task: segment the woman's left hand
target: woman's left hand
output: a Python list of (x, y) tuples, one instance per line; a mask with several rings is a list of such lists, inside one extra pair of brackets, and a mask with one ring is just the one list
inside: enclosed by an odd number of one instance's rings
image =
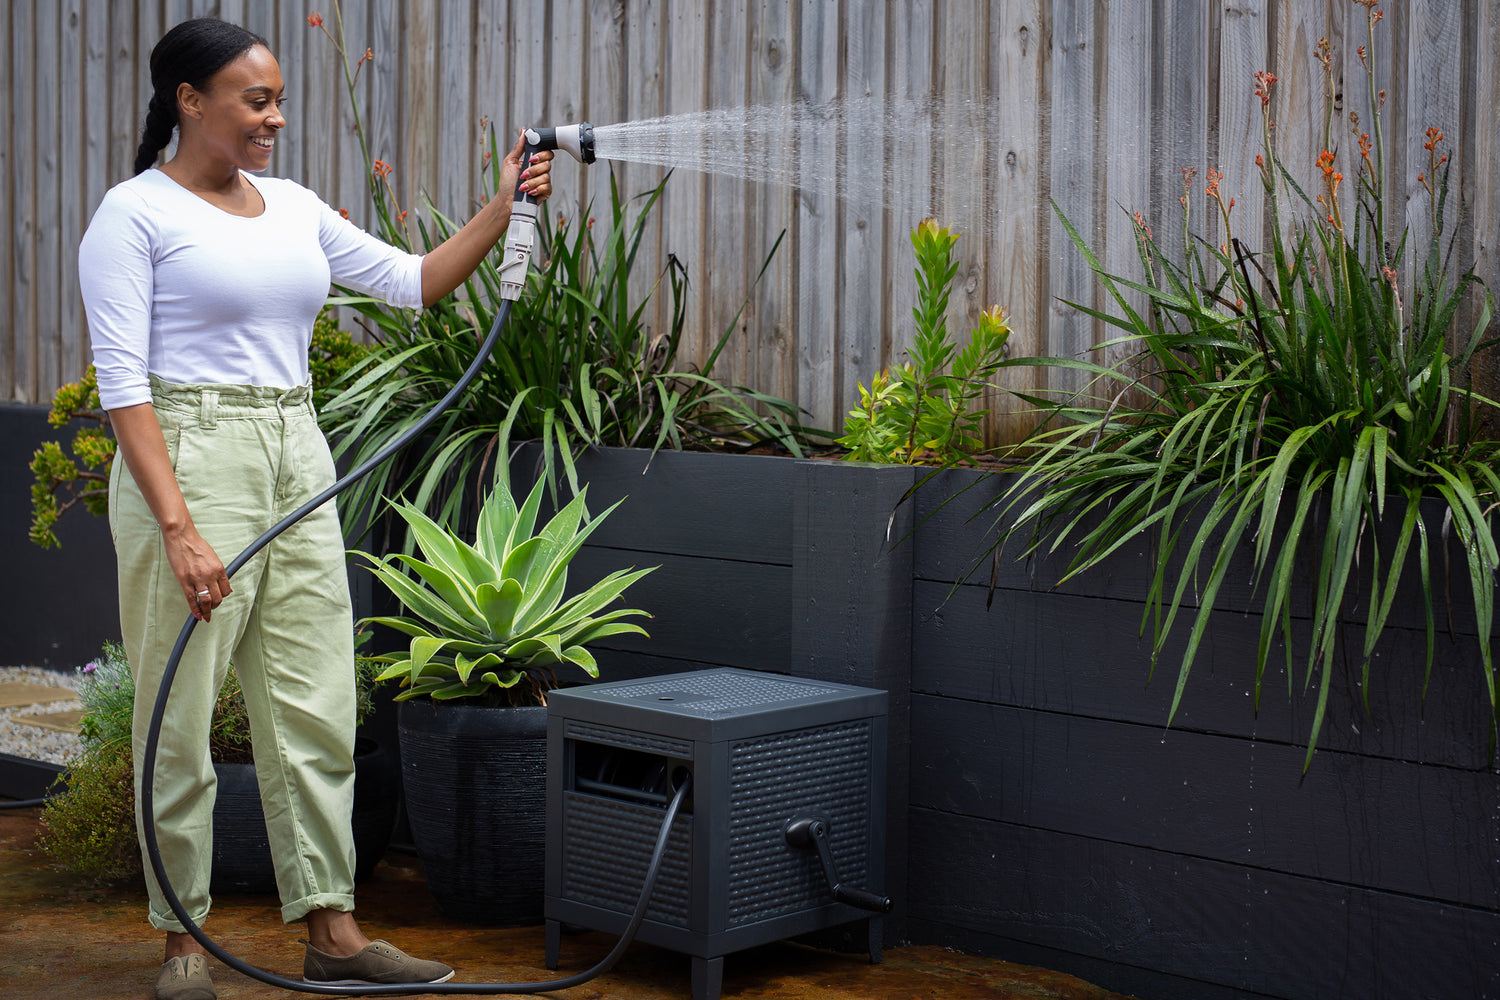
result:
[(551, 174), (553, 152), (549, 150), (539, 151), (533, 155), (525, 171), (520, 170), (525, 148), (524, 130), (519, 136), (515, 145), (503, 160), (501, 172), (501, 191), (514, 191), (519, 180), (524, 190), (539, 201), (545, 201), (552, 193)]
[(520, 183), (525, 193), (542, 202), (552, 194), (551, 172), (553, 155), (552, 151), (537, 151), (523, 173), (522, 160), (525, 154), (524, 132), (502, 162), (496, 196), (462, 228), (423, 256), (421, 266), (422, 299), (424, 306), (430, 306), (449, 294), (470, 276), (503, 236), (510, 220), (513, 201), (511, 196)]

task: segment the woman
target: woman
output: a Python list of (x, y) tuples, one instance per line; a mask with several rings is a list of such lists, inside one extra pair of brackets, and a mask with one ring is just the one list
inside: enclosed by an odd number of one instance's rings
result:
[[(284, 84), (277, 62), (261, 37), (215, 18), (197, 18), (174, 27), (155, 46), (150, 63), (153, 90), (133, 178), (108, 191), (80, 244), (80, 273), (99, 385), (124, 461), (114, 463), (109, 516), (119, 561), (122, 631), (136, 681), (135, 738), (138, 792), (146, 726), (184, 607), (202, 621), (182, 659), (167, 710), (153, 786), (159, 844), (173, 886), (196, 922), (207, 917), (214, 778), (206, 739), (213, 704), (231, 656), (243, 682), (284, 921), (307, 921), (306, 979), (322, 982), (442, 982), (454, 971), (366, 938), (353, 916), (351, 838), (354, 720), (352, 621), (341, 532), (332, 503), (287, 531), (246, 565), (231, 585), (222, 562), (334, 479), (333, 464), (309, 402), (307, 350), (314, 318), (334, 281), (412, 308), (434, 304), (465, 280), (505, 233), (511, 199), (495, 198), (456, 234), (424, 256), (407, 255), (357, 229), (306, 189), (288, 181), (252, 177), (267, 168), (281, 127)], [(165, 960), (155, 987), (163, 1000), (214, 998), (203, 951), (170, 912), (147, 865), (151, 923), (166, 932)], [(551, 194), (549, 153), (538, 154), (523, 174), (519, 141), (502, 165), (502, 191), (520, 181), (539, 199)], [(176, 129), (179, 143), (170, 161), (152, 167)]]

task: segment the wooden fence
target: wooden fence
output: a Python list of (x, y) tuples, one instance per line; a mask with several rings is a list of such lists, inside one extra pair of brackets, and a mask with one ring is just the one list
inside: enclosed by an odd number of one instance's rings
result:
[[(1012, 352), (1078, 355), (1105, 337), (1101, 324), (1064, 301), (1104, 307), (1102, 293), (1049, 206), (1053, 200), (1117, 269), (1135, 258), (1130, 212), (1140, 211), (1158, 233), (1180, 231), (1181, 168), (1197, 170), (1188, 202), (1208, 239), (1222, 238), (1203, 186), (1209, 169), (1221, 170), (1237, 233), (1253, 247), (1266, 230), (1254, 160), (1262, 138), (1253, 74), (1264, 68), (1279, 76), (1274, 105), (1281, 160), (1311, 183), (1330, 99), (1343, 172), (1354, 175), (1355, 143), (1344, 117), (1364, 105), (1367, 87), (1356, 47), (1365, 44), (1366, 7), (1349, 0), (602, 0), (350, 0), (341, 12), (351, 63), (369, 49), (355, 84), (371, 155), (395, 165), (391, 181), (405, 206), (426, 198), (447, 215), (466, 217), (481, 192), (481, 118), (510, 135), (523, 124), (630, 121), (715, 108), (869, 103), (918, 112), (863, 120), (754, 155), (790, 162), (805, 181), (798, 187), (695, 172), (681, 162), (647, 236), (636, 287), (643, 291), (671, 253), (690, 268), (689, 358), (702, 360), (720, 331), (739, 324), (715, 371), (725, 379), (798, 401), (821, 427), (840, 425), (861, 381), (900, 357), (912, 334), (911, 226), (929, 214), (964, 234), (949, 324), (961, 334), (989, 304), (1004, 304), (1013, 320)], [(332, 0), (16, 0), (0, 8), (1, 85), (12, 128), (0, 151), (0, 210), (10, 223), (0, 254), (0, 399), (41, 402), (89, 362), (74, 251), (105, 189), (128, 176), (147, 96), (149, 49), (166, 28), (187, 16), (214, 12), (270, 39), (289, 85), (288, 125), (272, 166), (368, 223), (367, 174), (333, 43), (307, 21), (315, 7), (336, 31)], [(1422, 226), (1425, 129), (1442, 129), (1461, 215), (1454, 258), (1500, 288), (1500, 4), (1490, 0), (1387, 0), (1374, 58), (1375, 86), (1385, 92), (1386, 176), (1395, 214)], [(583, 168), (560, 165), (554, 211), (582, 216), (588, 199), (607, 200), (610, 168), (630, 193), (657, 182), (662, 167), (624, 164)], [(1327, 96), (1314, 46), (1331, 39), (1334, 88)], [(996, 418), (997, 439), (1020, 433), (1019, 417)], [(760, 283), (752, 280), (783, 230), (787, 236)]]

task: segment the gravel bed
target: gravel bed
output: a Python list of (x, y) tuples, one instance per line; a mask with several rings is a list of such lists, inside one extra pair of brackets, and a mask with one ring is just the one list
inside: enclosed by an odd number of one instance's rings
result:
[[(44, 729), (15, 722), (18, 716), (47, 712), (82, 709), (82, 704), (75, 699), (0, 709), (0, 752), (29, 759), (58, 764), (67, 764), (81, 753), (81, 746), (77, 735)], [(33, 667), (0, 667), (0, 682), (25, 682), (77, 690), (79, 676), (75, 673)]]

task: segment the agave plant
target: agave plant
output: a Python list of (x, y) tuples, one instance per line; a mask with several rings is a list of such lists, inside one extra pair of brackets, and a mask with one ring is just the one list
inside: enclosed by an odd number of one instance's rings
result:
[(401, 682), (397, 701), (424, 696), (439, 700), (468, 699), (488, 704), (545, 704), (546, 692), (557, 685), (556, 668), (570, 663), (596, 678), (599, 670), (587, 644), (618, 634), (647, 634), (640, 625), (622, 619), (650, 615), (639, 609), (603, 610), (653, 568), (615, 571), (581, 593), (565, 599), (568, 565), (584, 542), (618, 504), (588, 521), (585, 488), (539, 530), (535, 530), (546, 483), (540, 479), (519, 508), (505, 483), (499, 483), (481, 507), (473, 546), (408, 502), (393, 505), (409, 527), (422, 558), (400, 553), (381, 558), (362, 553), (375, 573), (412, 616), (376, 616), (365, 621), (390, 627), (411, 637), (408, 650), (372, 658), (386, 665), (376, 680)]

